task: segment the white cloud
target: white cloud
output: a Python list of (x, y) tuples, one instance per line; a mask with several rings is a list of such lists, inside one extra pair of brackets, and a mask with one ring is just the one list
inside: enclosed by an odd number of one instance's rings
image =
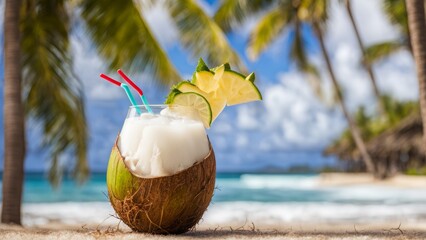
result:
[(365, 44), (370, 45), (377, 42), (393, 40), (399, 36), (397, 29), (393, 27), (390, 23), (388, 19), (383, 11), (382, 1), (360, 0), (352, 1), (355, 15), (355, 20), (358, 24), (361, 36), (363, 37)]
[[(122, 80), (117, 73), (109, 71), (103, 60), (97, 53), (87, 36), (82, 33), (81, 29), (76, 29), (71, 36), (71, 43), (72, 53), (74, 57), (74, 70), (78, 77), (82, 80), (85, 91), (86, 97), (92, 100), (112, 100), (125, 99), (127, 98), (122, 88), (113, 85), (103, 80), (99, 76), (100, 73), (104, 73), (117, 80), (122, 81)], [(131, 78), (143, 89), (148, 99), (156, 103), (164, 101), (164, 97), (155, 93), (165, 90), (157, 85), (149, 73), (141, 73), (132, 74)]]
[(236, 144), (238, 148), (246, 147), (249, 142), (249, 140), (247, 136), (243, 134), (241, 134), (237, 136), (236, 140)]
[(214, 122), (214, 131), (218, 133), (227, 133), (233, 130), (232, 127), (232, 125), (226, 121), (221, 120), (223, 121), (218, 121)]
[(234, 23), (232, 25), (235, 30), (235, 32), (243, 38), (247, 38), (256, 25), (260, 20), (262, 16), (262, 14), (257, 14), (246, 18), (248, 19), (246, 19), (244, 22), (238, 25)]
[[(308, 84), (303, 74), (293, 71), (288, 73), (279, 74), (279, 83), (266, 86), (262, 91), (264, 98), (263, 102), (257, 102), (243, 105), (236, 107), (236, 111), (231, 112), (227, 111), (225, 118), (220, 118), (216, 121), (211, 133), (212, 139), (220, 139), (219, 143), (213, 142), (219, 151), (231, 150), (254, 154), (252, 157), (256, 158), (258, 153), (288, 151), (320, 150), (324, 147), (342, 131), (345, 126), (345, 122), (339, 110), (330, 108), (318, 101)], [(223, 126), (225, 126), (226, 131), (222, 131)], [(232, 118), (232, 113), (237, 115)]]
[(273, 148), (278, 149), (305, 148), (304, 149), (324, 147), (328, 143), (344, 128), (344, 121), (340, 113), (335, 109), (330, 109), (318, 100), (301, 73), (290, 72), (279, 76), (281, 83), (271, 86), (265, 89), (264, 94), (265, 98), (264, 103), (266, 110), (262, 124), (263, 126), (267, 126), (266, 138), (270, 143)]
[(253, 108), (249, 105), (243, 105), (238, 108), (237, 107), (238, 116), (237, 120), (239, 128), (246, 130), (252, 129), (256, 129), (258, 126), (258, 124), (256, 118), (256, 114), (257, 114), (254, 108)]
[(74, 57), (74, 70), (83, 83), (85, 90), (86, 96), (91, 100), (104, 100), (117, 99), (123, 97), (122, 90), (118, 87), (108, 83), (102, 80), (99, 76), (100, 73), (106, 72), (106, 69), (101, 58), (97, 55), (95, 51), (90, 50), (90, 45), (87, 39), (82, 39), (72, 36), (71, 39), (71, 46)]
[[(251, 33), (256, 26), (261, 20), (265, 13), (269, 11), (269, 9), (262, 11), (249, 16), (243, 22), (239, 24), (235, 23), (231, 23), (231, 25), (237, 35), (241, 38), (245, 39), (249, 39)], [(266, 55), (271, 56), (274, 58), (281, 58), (290, 54), (284, 51), (289, 50), (284, 47), (288, 38), (289, 29), (284, 29), (283, 33), (274, 40), (264, 51), (261, 55)]]
[(414, 100), (418, 99), (418, 85), (414, 61), (411, 54), (407, 51), (401, 51), (379, 64), (375, 67), (376, 73), (378, 77), (380, 89), (385, 92), (391, 95), (397, 99), (404, 101), (409, 100)]
[[(355, 111), (359, 105), (369, 106), (371, 112), (374, 108), (375, 101), (369, 77), (361, 64), (361, 53), (358, 47), (354, 33), (345, 9), (341, 5), (334, 1), (332, 5), (331, 18), (327, 29), (326, 44), (338, 79), (342, 86), (346, 99), (347, 105), (351, 111)], [(417, 93), (413, 94), (413, 89), (417, 89), (417, 81), (415, 76), (413, 60), (408, 51), (400, 51), (399, 53), (383, 62), (376, 64), (373, 68), (378, 82), (379, 88), (383, 92), (391, 95), (400, 100), (412, 100), (417, 98)], [(354, 17), (360, 31), (361, 36), (366, 46), (379, 42), (396, 40), (399, 36), (397, 29), (392, 26), (381, 9), (381, 1), (358, 0), (353, 2)], [(328, 74), (325, 70), (324, 64), (320, 66), (323, 71), (323, 76), (329, 78)]]
[[(396, 39), (398, 36), (398, 32), (390, 23), (382, 10), (381, 1), (361, 0), (351, 1), (355, 20), (363, 40), (366, 45), (370, 45), (374, 43)], [(330, 46), (336, 46), (336, 44), (348, 43), (356, 43), (355, 35), (352, 29), (352, 26), (349, 21), (349, 18), (343, 5), (338, 3), (338, 1), (334, 0), (331, 5), (330, 20), (327, 27), (328, 34), (327, 35), (327, 44)], [(354, 49), (358, 52), (358, 47)]]
[(150, 29), (155, 37), (163, 48), (167, 48), (177, 43), (178, 37), (178, 31), (176, 26), (165, 5), (166, 4), (164, 0), (154, 2), (153, 6), (149, 7), (141, 7), (142, 13), (144, 18), (150, 27)]

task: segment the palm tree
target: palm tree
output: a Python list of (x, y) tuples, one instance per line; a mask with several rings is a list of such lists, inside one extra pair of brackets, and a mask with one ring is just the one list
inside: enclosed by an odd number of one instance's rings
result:
[(357, 125), (355, 123), (351, 117), (349, 112), (345, 105), (344, 100), (342, 93), (341, 88), (334, 73), (334, 70), (328, 55), (324, 41), (322, 30), (320, 24), (314, 24), (315, 31), (320, 43), (322, 53), (331, 79), (336, 92), (336, 96), (346, 119), (347, 120), (352, 137), (357, 147), (360, 152), (368, 172), (374, 172), (375, 168), (372, 160), (368, 152)]
[[(5, 11), (5, 89), (4, 127), (5, 131), (5, 154), (3, 183), (2, 222), (20, 224), (20, 210), (22, 195), (23, 167), (25, 152), (24, 116), (35, 119), (43, 128), (43, 144), (49, 148), (52, 160), (49, 178), (54, 184), (58, 184), (62, 170), (60, 159), (62, 153), (72, 151), (76, 159), (74, 167), (74, 177), (81, 182), (88, 177), (89, 170), (86, 158), (87, 148), (87, 130), (85, 119), (82, 86), (72, 70), (72, 56), (70, 48), (71, 13), (82, 20), (87, 31), (98, 51), (111, 69), (124, 68), (134, 72), (148, 72), (162, 84), (171, 84), (181, 79), (176, 69), (153, 35), (143, 16), (142, 8), (149, 8), (151, 3), (147, 1), (138, 4), (131, 0), (116, 1), (112, 0), (82, 0), (75, 9), (72, 3), (64, 0), (7, 0)], [(180, 31), (181, 42), (195, 55), (207, 57), (211, 64), (218, 64), (226, 60), (243, 69), (244, 66), (220, 29), (193, 0), (185, 0), (178, 3), (167, 1), (168, 8)], [(198, 25), (192, 25), (189, 21), (198, 20)], [(23, 104), (20, 98), (24, 95)]]
[[(426, 27), (425, 11), (424, 0), (411, 0), (406, 2), (408, 17), (408, 21), (410, 33), (411, 43), (416, 64), (417, 73), (419, 84), (419, 97), (422, 120), (423, 125), (426, 126), (426, 35), (425, 31)], [(423, 127), (423, 134), (424, 143), (426, 146), (426, 132), (425, 127)]]
[(23, 181), (23, 166), (25, 155), (24, 112), (21, 97), (21, 62), (19, 40), (20, 39), (19, 28), (19, 20), (20, 0), (5, 0), (4, 31), (4, 52), (5, 64), (4, 97), (4, 134), (5, 148), (3, 182), (3, 205), (1, 217), (3, 223), (13, 223), (20, 224), (20, 215), (22, 192), (21, 190)]
[[(363, 160), (369, 172), (374, 172), (374, 165), (367, 151), (359, 130), (351, 117), (345, 104), (340, 85), (337, 80), (326, 49), (323, 37), (323, 27), (327, 19), (328, 0), (272, 1), (263, 1), (254, 6), (248, 7), (244, 0), (237, 1), (228, 0), (222, 2), (214, 18), (224, 29), (228, 29), (234, 23), (242, 22), (245, 16), (267, 9), (265, 14), (257, 24), (250, 36), (248, 47), (248, 55), (254, 60), (274, 40), (283, 33), (284, 29), (291, 29), (295, 36), (292, 43), (292, 58), (300, 69), (305, 72), (313, 73), (318, 72), (313, 65), (309, 63), (304, 44), (301, 28), (303, 25), (307, 26), (311, 26), (314, 30), (320, 43), (321, 51), (323, 56), (337, 96), (337, 99), (347, 121), (354, 140), (362, 155)], [(237, 14), (233, 11), (239, 11)]]
[[(363, 65), (367, 71), (373, 90), (375, 96), (378, 104), (377, 108), (379, 113), (379, 115), (383, 115), (384, 112), (383, 99), (378, 88), (377, 81), (370, 62), (363, 61)], [(356, 21), (355, 21), (350, 0), (345, 0), (345, 5), (348, 16), (349, 16), (352, 27), (355, 33), (358, 45), (364, 60), (366, 54), (364, 44), (361, 37)]]

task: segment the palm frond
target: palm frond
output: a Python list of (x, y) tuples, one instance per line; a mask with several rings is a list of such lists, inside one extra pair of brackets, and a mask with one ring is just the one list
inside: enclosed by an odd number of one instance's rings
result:
[(317, 0), (312, 2), (311, 14), (312, 14), (314, 20), (318, 21), (322, 24), (325, 24), (328, 19), (329, 15), (329, 9), (331, 4), (330, 4), (329, 0)]
[(387, 57), (397, 51), (402, 49), (407, 46), (400, 42), (382, 42), (377, 44), (370, 46), (365, 49), (364, 61), (368, 64), (373, 64)]
[(320, 75), (318, 70), (315, 65), (311, 64), (309, 61), (306, 50), (306, 46), (303, 37), (302, 33), (301, 24), (297, 19), (294, 25), (293, 32), (294, 36), (292, 41), (291, 54), (291, 58), (295, 63), (298, 69), (304, 73), (308, 74), (307, 81), (312, 88), (317, 97), (324, 101), (324, 95), (321, 86)]
[(264, 10), (271, 5), (274, 1), (270, 0), (254, 0), (250, 1), (244, 0), (222, 0), (216, 12), (215, 11), (214, 19), (217, 24), (221, 27), (223, 31), (228, 32), (230, 31), (233, 23), (238, 24), (243, 22), (246, 18), (246, 17)]
[(171, 85), (181, 80), (178, 72), (170, 60), (153, 35), (142, 15), (139, 7), (144, 7), (144, 5), (139, 6), (131, 0), (124, 0), (120, 1), (112, 0), (86, 0), (81, 2), (81, 15), (84, 20), (87, 31), (94, 42), (100, 54), (107, 62), (111, 70), (115, 70), (118, 68), (123, 68), (133, 73), (145, 71), (150, 74), (161, 83), (165, 85)]
[[(74, 169), (78, 181), (84, 181), (88, 175), (87, 152), (87, 129), (83, 104), (82, 83), (72, 74), (72, 61), (70, 53), (69, 32), (69, 17), (64, 0), (23, 0), (20, 24), (21, 32), (21, 41), (25, 110), (28, 117), (32, 117), (41, 124), (43, 131), (43, 143), (50, 151), (52, 159), (52, 170), (58, 166), (58, 157), (62, 154), (71, 152), (76, 158)], [(50, 178), (54, 185), (60, 177), (61, 172)]]
[(246, 71), (244, 64), (241, 61), (238, 55), (231, 46), (222, 30), (220, 28), (203, 10), (194, 0), (184, 0), (180, 1), (167, 1), (171, 15), (175, 22), (179, 30), (180, 40), (185, 48), (192, 52), (193, 56), (197, 58), (202, 57), (207, 60), (209, 65), (219, 65), (228, 62), (233, 66), (237, 67), (241, 71)]
[(250, 35), (247, 50), (247, 54), (250, 59), (255, 60), (259, 55), (262, 52), (279, 36), (290, 22), (294, 13), (292, 6), (289, 4), (280, 6), (271, 10), (263, 16), (261, 20), (259, 21)]
[(306, 51), (306, 46), (303, 37), (302, 33), (302, 29), (300, 21), (296, 20), (293, 28), (292, 31), (294, 35), (292, 42), (291, 55), (292, 60), (296, 63), (297, 67), (302, 71), (306, 73), (312, 74), (318, 76), (318, 72), (315, 67), (311, 66), (308, 60), (308, 57)]
[(298, 5), (295, 7), (297, 10), (297, 17), (299, 21), (307, 23), (308, 22), (318, 24), (321, 28), (322, 31), (325, 31), (326, 27), (326, 23), (328, 19), (330, 3), (328, 0), (300, 0)]
[(383, 8), (385, 13), (388, 17), (392, 24), (393, 24), (399, 28), (405, 36), (409, 34), (408, 27), (408, 19), (406, 9), (405, 0), (383, 0)]

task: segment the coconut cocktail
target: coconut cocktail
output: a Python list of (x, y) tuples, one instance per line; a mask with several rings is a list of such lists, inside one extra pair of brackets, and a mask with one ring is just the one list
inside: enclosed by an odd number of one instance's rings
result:
[(179, 106), (171, 107), (165, 106), (151, 106), (153, 113), (149, 113), (141, 106), (142, 114), (137, 114), (134, 107), (131, 108), (116, 143), (113, 148), (108, 166), (107, 175), (108, 192), (111, 203), (121, 220), (134, 230), (138, 231), (156, 233), (182, 233), (194, 226), (202, 216), (212, 198), (215, 180), (215, 157), (209, 142), (202, 122), (178, 114), (182, 112), (190, 112), (191, 110)]
[(205, 129), (209, 127), (226, 105), (233, 105), (252, 101), (261, 100), (261, 95), (254, 83), (254, 73), (246, 77), (230, 69), (228, 63), (210, 70), (201, 59), (191, 81), (183, 81), (172, 88), (164, 105), (148, 105), (141, 90), (123, 73), (119, 72), (122, 77), (137, 90), (145, 105), (137, 106), (126, 85), (103, 75), (105, 79), (124, 88), (132, 103), (121, 131), (115, 143), (110, 156), (107, 171), (107, 179), (108, 195), (111, 203), (119, 218), (134, 231), (163, 234), (176, 234), (183, 233), (193, 228), (201, 218), (212, 198), (215, 184), (216, 167), (214, 151), (208, 138)]

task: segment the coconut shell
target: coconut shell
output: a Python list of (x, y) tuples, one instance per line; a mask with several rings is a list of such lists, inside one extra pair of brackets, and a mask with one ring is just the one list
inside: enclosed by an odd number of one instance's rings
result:
[(107, 175), (107, 181), (108, 193), (110, 201), (119, 218), (134, 231), (159, 234), (177, 234), (186, 232), (194, 227), (198, 222), (207, 208), (212, 198), (215, 184), (216, 163), (214, 154), (211, 144), (209, 154), (201, 161), (189, 168), (170, 176), (151, 178), (141, 178), (134, 175), (130, 172), (125, 164), (122, 156), (116, 142), (112, 150), (108, 164)]

